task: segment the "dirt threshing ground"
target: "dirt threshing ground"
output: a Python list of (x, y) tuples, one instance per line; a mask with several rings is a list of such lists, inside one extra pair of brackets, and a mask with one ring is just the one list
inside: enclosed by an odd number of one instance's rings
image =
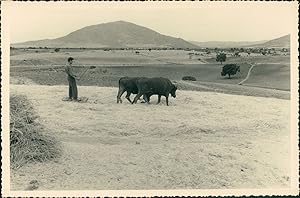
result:
[[(111, 50), (63, 49), (56, 53), (51, 49), (11, 49), (10, 88), (11, 93), (26, 95), (33, 104), (39, 116), (39, 122), (45, 126), (47, 133), (63, 143), (63, 155), (58, 159), (45, 163), (29, 164), (17, 170), (11, 170), (11, 190), (30, 189), (30, 183), (34, 183), (37, 190), (90, 190), (129, 189), (196, 189), (219, 188), (284, 188), (290, 186), (290, 144), (289, 107), (290, 103), (289, 80), (289, 56), (262, 56), (228, 57), (227, 63), (240, 63), (242, 72), (230, 80), (220, 77), (221, 65), (215, 62), (215, 55), (208, 55), (201, 53), (190, 58), (189, 51), (178, 51), (174, 50), (160, 51)], [(170, 98), (170, 106), (166, 106), (163, 97), (162, 104), (156, 105), (157, 96), (152, 96), (150, 105), (139, 103), (131, 106), (124, 98), (122, 104), (116, 104), (117, 86), (118, 78), (125, 76), (163, 76), (177, 81), (179, 88), (176, 99)], [(88, 103), (62, 102), (62, 98), (67, 96), (66, 76), (62, 68), (54, 68), (58, 65), (64, 65), (68, 56), (74, 56), (77, 65), (97, 65), (96, 69), (87, 73), (84, 79), (79, 82), (79, 95), (89, 98)], [(251, 62), (264, 63), (255, 68), (248, 81), (243, 86), (237, 85), (247, 74)], [(191, 75), (198, 79), (194, 82), (182, 82), (181, 77)], [(282, 90), (263, 89), (258, 87), (269, 87)]]
[(38, 190), (75, 190), (144, 189), (239, 188), (282, 188), (290, 186), (289, 129), (289, 100), (237, 95), (229, 95), (220, 93), (178, 90), (177, 99), (170, 98), (170, 106), (166, 106), (163, 97), (162, 104), (156, 105), (156, 96), (152, 97), (150, 105), (139, 103), (133, 106), (124, 99), (122, 104), (116, 104), (117, 88), (88, 86), (79, 86), (79, 94), (89, 98), (88, 103), (64, 102), (60, 100), (67, 95), (68, 86), (45, 86), (33, 85), (10, 85), (11, 93), (26, 95), (33, 103), (38, 114), (40, 123), (46, 127), (49, 134), (62, 142), (64, 150), (62, 157), (51, 162), (31, 164), (11, 173), (11, 184), (12, 190), (25, 190), (31, 181), (36, 180), (38, 184)]

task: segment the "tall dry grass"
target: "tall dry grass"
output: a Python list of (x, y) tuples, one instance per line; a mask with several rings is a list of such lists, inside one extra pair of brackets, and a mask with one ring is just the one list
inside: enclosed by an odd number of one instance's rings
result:
[(60, 156), (61, 151), (60, 144), (52, 137), (43, 134), (44, 129), (42, 125), (36, 122), (37, 116), (34, 111), (32, 103), (24, 96), (20, 95), (11, 95), (10, 98), (10, 161), (12, 169), (17, 169), (28, 163), (33, 162), (44, 162), (55, 158)]

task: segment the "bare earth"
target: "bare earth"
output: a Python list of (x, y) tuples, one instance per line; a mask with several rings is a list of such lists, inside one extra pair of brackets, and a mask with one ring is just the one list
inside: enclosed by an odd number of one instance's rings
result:
[(170, 106), (166, 106), (162, 97), (162, 104), (156, 105), (157, 96), (152, 96), (150, 105), (139, 103), (135, 105), (131, 105), (124, 99), (122, 104), (116, 104), (117, 88), (85, 86), (79, 87), (80, 96), (89, 97), (88, 103), (65, 102), (61, 100), (67, 95), (68, 86), (10, 85), (10, 93), (24, 94), (32, 101), (37, 112), (40, 116), (39, 120), (47, 129), (48, 134), (53, 136), (63, 143), (63, 155), (58, 159), (50, 162), (31, 164), (11, 173), (11, 190), (25, 190), (33, 179), (38, 181), (38, 190), (69, 190), (150, 189), (190, 189), (225, 188), (286, 188), (290, 187), (289, 128), (289, 109), (290, 101), (281, 99), (236, 95), (229, 95), (220, 93), (178, 90), (177, 99), (170, 98)]

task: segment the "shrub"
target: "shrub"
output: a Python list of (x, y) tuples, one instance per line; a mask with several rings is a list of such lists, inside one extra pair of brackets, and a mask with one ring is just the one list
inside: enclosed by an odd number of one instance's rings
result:
[(56, 49), (53, 51), (58, 52), (61, 50), (59, 48), (54, 48)]
[(35, 121), (37, 117), (33, 109), (32, 105), (25, 96), (20, 96), (12, 95), (10, 98), (10, 158), (11, 168), (16, 169), (30, 162), (43, 162), (54, 158), (60, 156), (60, 146), (53, 137), (47, 136), (41, 133), (45, 129)]
[(181, 80), (190, 81), (196, 81), (196, 78), (192, 76), (185, 76), (181, 78), (183, 79)]

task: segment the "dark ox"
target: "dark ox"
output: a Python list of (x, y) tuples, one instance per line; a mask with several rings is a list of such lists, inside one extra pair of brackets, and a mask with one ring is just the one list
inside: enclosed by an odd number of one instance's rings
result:
[[(127, 93), (125, 97), (131, 104), (133, 102), (130, 99), (130, 95), (133, 94), (137, 94), (138, 92), (137, 84), (137, 80), (141, 79), (145, 79), (142, 77), (123, 77), (119, 79), (119, 88), (117, 98), (117, 103), (122, 103), (121, 97), (124, 92), (126, 91)], [(147, 99), (148, 102), (150, 99), (150, 95)], [(144, 100), (146, 100), (146, 95), (144, 95)]]
[(234, 75), (238, 72), (240, 72), (240, 66), (239, 66), (235, 64), (227, 64), (223, 66), (221, 74), (222, 76), (226, 76), (228, 74), (230, 80), (230, 76), (233, 75)]
[(160, 103), (161, 99), (161, 96), (165, 96), (166, 98), (166, 103), (168, 106), (168, 98), (170, 93), (171, 95), (171, 96), (175, 98), (176, 97), (176, 93), (177, 87), (173, 84), (172, 84), (170, 80), (166, 78), (141, 78), (143, 79), (138, 79), (137, 82), (138, 93), (134, 99), (135, 100), (131, 103), (136, 103), (140, 96), (144, 95), (148, 95), (147, 96), (145, 99), (146, 102), (149, 103), (149, 100), (150, 96), (154, 95), (158, 95), (158, 99), (157, 104)]

